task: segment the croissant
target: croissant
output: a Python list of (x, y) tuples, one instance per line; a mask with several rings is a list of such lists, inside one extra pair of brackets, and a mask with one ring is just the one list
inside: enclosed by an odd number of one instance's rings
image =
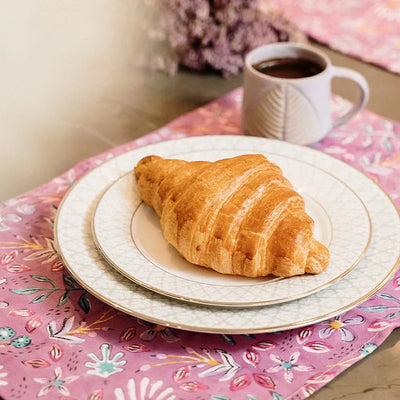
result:
[(249, 154), (214, 162), (198, 161), (191, 162), (175, 159), (166, 159), (153, 155), (142, 158), (134, 169), (140, 195), (144, 202), (155, 210), (160, 217), (161, 228), (167, 241), (174, 246), (185, 259), (194, 264), (213, 269), (221, 273), (257, 277), (271, 275), (286, 277), (308, 273), (317, 274), (326, 269), (329, 262), (329, 250), (313, 237), (314, 222), (310, 216), (306, 214), (304, 199), (293, 188), (292, 184), (283, 176), (280, 168), (261, 154)]

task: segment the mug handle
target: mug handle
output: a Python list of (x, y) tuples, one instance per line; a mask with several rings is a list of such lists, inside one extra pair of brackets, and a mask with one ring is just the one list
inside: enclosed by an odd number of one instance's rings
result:
[(366, 104), (369, 98), (369, 87), (367, 82), (365, 78), (359, 73), (351, 69), (343, 67), (332, 66), (332, 78), (342, 78), (351, 80), (355, 82), (358, 86), (360, 90), (360, 95), (358, 99), (354, 104), (350, 110), (342, 116), (337, 118), (333, 120), (332, 128), (336, 127), (343, 124), (349, 120), (363, 108)]

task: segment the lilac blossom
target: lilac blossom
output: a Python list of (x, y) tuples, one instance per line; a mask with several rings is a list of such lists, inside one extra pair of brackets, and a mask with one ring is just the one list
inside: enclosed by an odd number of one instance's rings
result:
[(319, 335), (321, 338), (325, 339), (329, 337), (336, 332), (340, 332), (341, 340), (345, 342), (351, 342), (355, 340), (355, 336), (351, 329), (348, 328), (349, 326), (361, 324), (364, 322), (364, 318), (360, 314), (354, 317), (348, 318), (344, 318), (344, 315), (338, 315), (332, 319), (320, 322), (320, 325), (325, 326), (324, 328), (320, 330)]

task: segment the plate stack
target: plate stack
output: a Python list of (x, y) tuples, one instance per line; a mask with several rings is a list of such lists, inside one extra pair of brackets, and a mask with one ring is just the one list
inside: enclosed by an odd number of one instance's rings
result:
[[(378, 185), (357, 170), (338, 160), (312, 149), (283, 142), (253, 137), (231, 136), (206, 136), (167, 141), (133, 150), (106, 162), (83, 176), (68, 192), (58, 210), (55, 227), (56, 248), (65, 265), (77, 281), (96, 297), (119, 310), (155, 323), (187, 330), (217, 333), (243, 333), (274, 332), (310, 324), (326, 319), (352, 308), (374, 294), (394, 273), (399, 263), (400, 233), (399, 213), (392, 201)], [(315, 220), (315, 237), (330, 249), (331, 260), (328, 269), (319, 275), (307, 275), (288, 278), (251, 278), (223, 275), (187, 262), (164, 240), (157, 215), (141, 201), (132, 169), (142, 157), (153, 154), (168, 158), (211, 161), (251, 153), (261, 153), (281, 167), (284, 176), (288, 178), (305, 200), (307, 213)]]

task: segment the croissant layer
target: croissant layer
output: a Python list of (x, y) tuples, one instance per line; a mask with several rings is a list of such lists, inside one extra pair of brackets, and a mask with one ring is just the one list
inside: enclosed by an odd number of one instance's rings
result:
[(200, 161), (187, 161), (150, 156), (143, 158), (135, 168), (135, 173), (139, 192), (144, 202), (155, 210), (160, 217), (161, 228), (167, 241), (178, 250), (181, 255), (191, 263), (212, 269), (221, 273), (257, 277), (271, 275), (286, 277), (308, 273), (319, 273), (326, 269), (329, 263), (329, 250), (314, 238), (314, 221), (306, 214), (304, 200), (293, 188), (291, 183), (283, 176), (280, 168), (261, 154), (249, 154), (212, 162)]

